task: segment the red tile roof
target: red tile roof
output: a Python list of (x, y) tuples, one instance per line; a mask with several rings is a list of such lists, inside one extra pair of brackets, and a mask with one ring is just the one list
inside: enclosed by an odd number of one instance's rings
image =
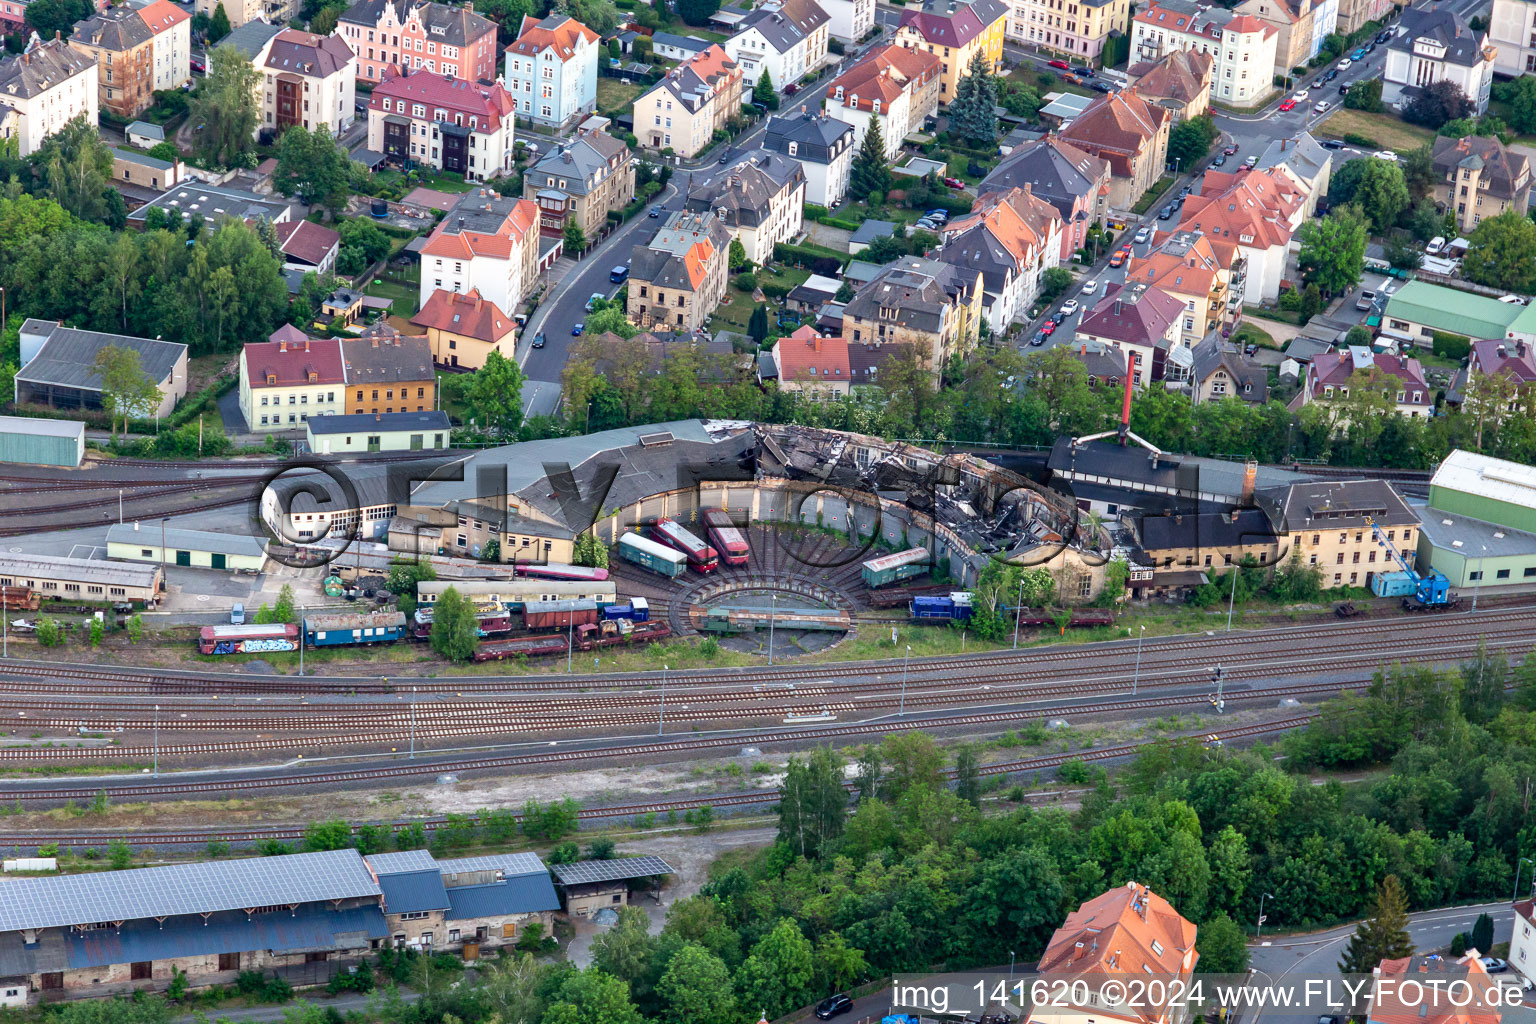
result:
[[(1418, 359), (1401, 357), (1384, 353), (1371, 353), (1369, 365), (1365, 368), (1396, 379), (1404, 388), (1406, 393), (1403, 404), (1416, 405), (1427, 408), (1433, 405), (1434, 394), (1428, 387), (1422, 365)], [(1323, 353), (1316, 357), (1309, 368), (1309, 385), (1315, 389), (1330, 385), (1337, 387), (1346, 385), (1357, 370), (1355, 359), (1349, 348)], [(1421, 396), (1416, 403), (1413, 398), (1415, 391)]]
[(1132, 89), (1100, 96), (1059, 133), (1061, 138), (1110, 162), (1113, 173), (1121, 177), (1132, 177), (1131, 161), (1143, 154), (1145, 148), (1158, 134), (1171, 115), (1168, 110), (1151, 105)]
[(813, 326), (808, 324), (800, 327), (788, 337), (780, 339), (776, 346), (776, 356), (781, 380), (791, 380), (803, 383), (841, 384), (846, 386), (852, 383), (848, 342), (840, 337), (822, 337)]
[(843, 89), (843, 105), (871, 112), (874, 100), (880, 99), (883, 111), (888, 110), (892, 102), (905, 91), (915, 91), (938, 74), (941, 62), (937, 55), (910, 49), (894, 43), (870, 52), (828, 85), (828, 98), (836, 97), (838, 88)]
[(1288, 245), (1292, 237), (1291, 218), (1306, 201), (1290, 179), (1272, 167), (1263, 171), (1247, 171), (1234, 174), (1211, 170), (1201, 184), (1201, 194), (1189, 197), (1183, 207), (1179, 228), (1203, 233), (1224, 263), (1230, 266), (1236, 247), (1261, 248)]
[(137, 9), (137, 13), (153, 33), (158, 34), (171, 29), (180, 24), (191, 20), (191, 14), (168, 0), (154, 0), (154, 2)]
[(472, 116), (475, 120), (474, 131), (487, 134), (499, 129), (504, 118), (512, 116), (516, 109), (515, 102), (499, 82), (488, 85), (448, 77), (419, 69), (407, 75), (396, 76), (375, 86), (369, 104), (369, 110), (386, 111), (385, 100), (398, 100), (427, 107), (426, 119), (433, 119), (432, 109), (437, 108), (446, 110), (451, 114), (464, 113), (467, 125)]
[(283, 253), (318, 267), (324, 262), (332, 248), (339, 245), (340, 237), (338, 232), (307, 220), (297, 220), (273, 225)]
[[(562, 22), (548, 27), (538, 21), (529, 26), (530, 19), (525, 16), (519, 37), (506, 48), (506, 52), (532, 56), (547, 48), (553, 48), (563, 62), (572, 57), (579, 42), (584, 39), (591, 43), (597, 43), (600, 37), (589, 28), (572, 18), (566, 17)], [(553, 16), (545, 21), (555, 20)]]
[[(1469, 949), (1464, 956), (1455, 959), (1439, 956), (1415, 956), (1393, 960), (1383, 960), (1376, 970), (1368, 1019), (1371, 1024), (1498, 1024), (1501, 1018), (1497, 981), (1489, 976), (1481, 964), (1479, 951)], [(1421, 989), (1408, 988), (1409, 981), (1420, 981)], [(1451, 987), (1451, 983), (1465, 981), (1468, 987)], [(1464, 1007), (1453, 1003), (1468, 1003)]]
[(243, 354), (251, 388), (288, 387), (309, 383), (320, 384), (343, 384), (345, 380), (339, 339), (306, 339), (302, 343), (272, 342), (249, 343), (244, 346)]
[(1536, 381), (1536, 348), (1523, 341), (1477, 340), (1472, 343), (1470, 367), (1474, 373), (1505, 373), (1518, 385)]
[(418, 314), (411, 319), (411, 324), (424, 328), (437, 329), (472, 338), (494, 345), (498, 343), (515, 329), (515, 324), (493, 301), (482, 298), (476, 289), (463, 295), (438, 288), (431, 296)]
[(1141, 286), (1126, 288), (1111, 286), (1097, 306), (1083, 318), (1078, 328), (1079, 334), (1145, 347), (1157, 347), (1163, 342), (1170, 327), (1177, 322), (1185, 307), (1185, 302), (1155, 287), (1146, 287), (1137, 294)]

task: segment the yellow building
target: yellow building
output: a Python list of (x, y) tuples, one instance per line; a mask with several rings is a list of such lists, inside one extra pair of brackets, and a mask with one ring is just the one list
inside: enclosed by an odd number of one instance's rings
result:
[(269, 431), (281, 429), (302, 429), (311, 415), (345, 413), (345, 377), (339, 339), (285, 339), (247, 344), (241, 354), (239, 383), (240, 409), (250, 431)]
[(491, 351), (497, 351), (509, 359), (515, 359), (516, 325), (495, 303), (483, 298), (476, 289), (464, 294), (437, 289), (410, 323), (424, 329), (430, 345), (432, 362), (440, 367), (480, 369)]
[(994, 73), (1001, 68), (1004, 39), (1010, 8), (1003, 0), (926, 0), (920, 7), (907, 6), (903, 11), (895, 37), (896, 42), (905, 47), (933, 54), (940, 59), (939, 105), (946, 105), (954, 98), (960, 79), (966, 76), (972, 59), (979, 52), (984, 53)]
[(923, 258), (906, 257), (887, 265), (845, 305), (842, 336), (848, 344), (852, 384), (878, 384), (878, 379), (865, 379), (853, 365), (856, 361), (860, 368), (879, 364), (868, 353), (910, 344), (923, 354), (936, 380), (951, 356), (967, 354), (976, 342), (984, 311), (982, 273)]

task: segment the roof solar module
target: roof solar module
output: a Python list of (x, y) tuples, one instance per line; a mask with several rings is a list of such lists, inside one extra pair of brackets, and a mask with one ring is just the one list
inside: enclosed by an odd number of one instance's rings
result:
[(552, 866), (552, 871), (562, 885), (573, 885), (647, 877), (675, 873), (673, 869), (660, 857), (648, 856), (579, 862)]

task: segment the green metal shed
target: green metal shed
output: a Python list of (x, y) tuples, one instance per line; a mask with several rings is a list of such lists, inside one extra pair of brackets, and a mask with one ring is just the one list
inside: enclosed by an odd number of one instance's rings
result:
[(0, 416), (0, 462), (36, 465), (78, 467), (83, 459), (85, 439), (85, 426), (84, 422), (21, 417)]

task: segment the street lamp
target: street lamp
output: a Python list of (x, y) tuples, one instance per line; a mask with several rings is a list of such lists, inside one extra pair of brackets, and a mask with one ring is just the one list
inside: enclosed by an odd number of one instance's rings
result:
[(905, 648), (901, 694), (900, 700), (899, 715), (904, 716), (905, 691), (907, 682), (907, 673), (911, 650), (910, 643)]
[(1521, 870), (1523, 864), (1532, 864), (1536, 869), (1536, 861), (1532, 861), (1530, 858), (1520, 857), (1517, 862), (1517, 873), (1515, 881), (1514, 890), (1512, 894), (1512, 903), (1518, 899), (1519, 881)]
[(1137, 694), (1139, 679), (1139, 666), (1141, 658), (1142, 646), (1146, 627), (1142, 624), (1138, 638), (1137, 652), (1133, 680), (1133, 696)]
[(1260, 902), (1256, 925), (1256, 939), (1261, 937), (1262, 928), (1265, 918), (1263, 911), (1263, 903), (1266, 898), (1275, 898), (1273, 894), (1266, 893), (1262, 893)]
[(1017, 650), (1018, 646), (1019, 633), (1022, 607), (1022, 589), (1024, 583), (1021, 572), (1021, 576), (1016, 603), (1016, 625), (1013, 645), (1013, 649)]
[(1229, 595), (1229, 609), (1227, 619), (1226, 631), (1230, 631), (1232, 622), (1233, 610), (1235, 602), (1235, 589), (1239, 572), (1238, 564), (1232, 563), (1232, 583)]
[(664, 725), (665, 695), (666, 675), (669, 667), (664, 663), (662, 674), (661, 699), (658, 720), (658, 736), (662, 736)]

